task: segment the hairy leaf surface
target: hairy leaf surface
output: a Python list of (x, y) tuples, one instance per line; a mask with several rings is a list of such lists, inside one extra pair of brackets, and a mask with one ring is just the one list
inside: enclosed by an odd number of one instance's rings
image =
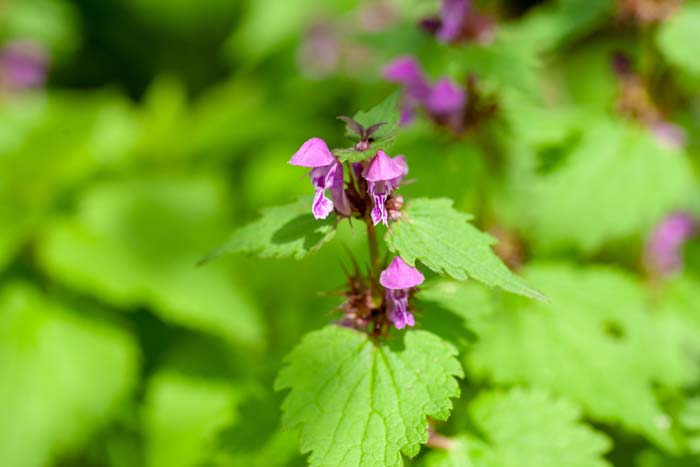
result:
[(411, 457), (417, 454), (420, 446), (428, 437), (426, 416), (445, 421), (452, 407), (451, 398), (460, 395), (455, 377), (463, 376), (454, 347), (428, 332), (412, 330), (386, 343), (377, 344), (366, 335), (347, 328), (330, 326), (306, 336), (287, 358), (288, 365), (279, 373), (276, 389), (291, 389), (283, 405), (285, 425), (299, 427), (302, 453), (311, 452), (309, 459), (311, 467), (399, 467), (403, 465), (402, 454)]

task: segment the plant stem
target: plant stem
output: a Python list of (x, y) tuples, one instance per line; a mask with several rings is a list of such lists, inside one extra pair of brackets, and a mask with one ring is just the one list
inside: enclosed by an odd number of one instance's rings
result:
[(373, 278), (379, 277), (378, 276), (379, 269), (381, 265), (380, 263), (381, 259), (379, 253), (377, 236), (376, 229), (368, 215), (366, 219), (365, 218), (367, 229), (367, 235), (369, 247), (370, 258), (372, 274)]

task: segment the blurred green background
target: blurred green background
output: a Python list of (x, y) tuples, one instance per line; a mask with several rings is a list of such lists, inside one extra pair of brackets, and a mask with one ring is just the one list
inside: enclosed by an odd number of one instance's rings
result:
[[(345, 279), (340, 265), (350, 265), (347, 249), (364, 259), (362, 230), (344, 225), (338, 241), (303, 261), (225, 257), (198, 269), (194, 264), (265, 207), (287, 203), (312, 190), (304, 173), (286, 163), (302, 142), (313, 136), (323, 137), (331, 147), (347, 145), (338, 116), (375, 105), (396, 87), (381, 80), (381, 67), (397, 55), (416, 54), (432, 78), (446, 74), (459, 81), (469, 72), (478, 76), (482, 93), (499, 100), (497, 116), (457, 137), (421, 116), (400, 135), (395, 152), (407, 155), (415, 182), (401, 189), (404, 196), (447, 196), (515, 251), (514, 267), (532, 260), (564, 262), (574, 269), (595, 262), (623, 269), (641, 283), (648, 281), (641, 261), (645, 239), (662, 217), (676, 208), (698, 213), (697, 187), (700, 65), (697, 50), (700, 10), (692, 1), (680, 24), (638, 28), (618, 22), (616, 2), (604, 0), (515, 1), (481, 2), (500, 24), (491, 45), (442, 46), (416, 26), (418, 19), (439, 12), (438, 0), (3, 0), (0, 4), (0, 42), (5, 48), (20, 44), (46, 72), (45, 81), (25, 87), (12, 83), (5, 63), (0, 100), (0, 466), (223, 466), (266, 467), (304, 465), (295, 434), (278, 427), (281, 396), (271, 387), (284, 355), (309, 331), (333, 320)], [(613, 51), (624, 50), (640, 68), (653, 67), (655, 100), (666, 116), (684, 127), (688, 143), (680, 150), (659, 146), (645, 126), (618, 111), (619, 81), (609, 65)], [(633, 427), (628, 431), (592, 410), (592, 419), (615, 439), (614, 465), (670, 466)], [(696, 345), (700, 330), (700, 284), (690, 270), (677, 279), (685, 304), (682, 313)], [(692, 396), (698, 361), (681, 384)], [(686, 401), (677, 391), (667, 398)]]

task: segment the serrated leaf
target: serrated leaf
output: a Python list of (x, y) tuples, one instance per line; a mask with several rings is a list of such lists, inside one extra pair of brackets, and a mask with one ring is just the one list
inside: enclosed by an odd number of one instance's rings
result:
[(164, 320), (220, 336), (230, 341), (251, 346), (262, 346), (263, 329), (258, 310), (237, 285), (227, 264), (222, 263), (196, 269), (195, 264), (201, 254), (224, 230), (223, 210), (226, 196), (220, 183), (210, 178), (176, 179), (153, 178), (100, 184), (84, 192), (75, 215), (56, 223), (45, 235), (37, 250), (38, 262), (54, 279), (122, 308), (148, 306)]
[(26, 284), (12, 284), (5, 287), (0, 293), (0, 406), (3, 415), (0, 419), (0, 463), (5, 466), (38, 467), (53, 464), (54, 457), (75, 451), (100, 426), (113, 416), (116, 408), (129, 395), (137, 377), (138, 349), (134, 339), (124, 331), (70, 312)]
[(431, 452), (425, 462), (426, 467), (607, 467), (612, 465), (601, 457), (612, 445), (607, 438), (579, 421), (581, 415), (579, 409), (569, 402), (553, 398), (543, 391), (515, 389), (508, 392), (486, 392), (470, 404), (469, 413), (475, 425), (475, 432), (457, 439), (451, 448), (442, 452)]
[(667, 60), (673, 64), (696, 75), (700, 74), (700, 58), (691, 44), (697, 44), (700, 39), (700, 30), (698, 26), (700, 22), (700, 6), (693, 3), (682, 3), (679, 11), (668, 19), (660, 24), (656, 37), (658, 47)]
[(547, 290), (552, 301), (549, 305), (506, 296), (494, 304), (494, 311), (471, 324), (479, 337), (468, 357), (468, 366), (474, 374), (505, 384), (526, 383), (547, 388), (580, 403), (591, 417), (608, 422), (617, 422), (665, 447), (672, 447), (674, 443), (668, 430), (668, 417), (658, 404), (654, 386), (683, 387), (695, 379), (694, 365), (686, 352), (683, 330), (673, 316), (660, 310), (651, 310), (644, 289), (632, 276), (614, 268), (592, 267), (577, 269), (567, 264), (533, 264), (524, 271), (525, 277)]
[(360, 124), (365, 128), (369, 128), (373, 125), (380, 123), (385, 123), (372, 135), (375, 140), (381, 140), (386, 138), (393, 133), (395, 133), (398, 128), (400, 118), (399, 103), (399, 98), (400, 94), (397, 90), (382, 101), (382, 102), (367, 111), (359, 111), (354, 115), (353, 120)]
[(236, 405), (238, 397), (233, 388), (226, 384), (195, 378), (172, 372), (162, 371), (151, 378), (147, 391), (144, 412), (144, 429), (146, 441), (146, 466), (195, 467), (201, 465), (210, 458), (218, 432), (234, 422)]
[(418, 453), (419, 447), (428, 437), (426, 416), (444, 420), (448, 417), (452, 406), (450, 398), (460, 395), (456, 377), (462, 376), (462, 369), (455, 358), (456, 352), (454, 347), (428, 332), (411, 330), (388, 342), (379, 344), (366, 335), (347, 328), (330, 326), (306, 336), (287, 358), (287, 365), (280, 373), (276, 382), (276, 390), (291, 389), (283, 405), (285, 425), (300, 428), (301, 452), (311, 452), (309, 459), (311, 467), (399, 467), (403, 465), (401, 454), (411, 457)]
[(244, 253), (255, 254), (262, 258), (276, 258), (291, 257), (298, 259), (316, 251), (332, 239), (336, 231), (336, 221), (333, 216), (323, 220), (318, 220), (314, 218), (311, 212), (312, 199), (308, 198), (301, 198), (297, 202), (287, 205), (263, 209), (261, 218), (237, 230), (223, 246), (207, 257), (206, 261), (226, 253)]
[(386, 235), (386, 239), (389, 249), (413, 265), (417, 259), (437, 273), (449, 275), (457, 279), (472, 278), (490, 286), (495, 286), (514, 293), (541, 300), (545, 299), (544, 295), (526, 284), (523, 280), (511, 272), (495, 254), (491, 248), (495, 241), (492, 237), (480, 231), (469, 223), (470, 215), (456, 211), (452, 206), (452, 199), (423, 199), (411, 200), (405, 208), (401, 217), (391, 225)]

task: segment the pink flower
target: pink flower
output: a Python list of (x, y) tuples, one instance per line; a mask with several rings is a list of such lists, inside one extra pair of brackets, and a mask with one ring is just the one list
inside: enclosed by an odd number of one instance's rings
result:
[[(344, 191), (344, 183), (343, 166), (332, 154), (323, 140), (319, 138), (311, 138), (305, 142), (292, 157), (289, 163), (293, 165), (312, 168), (309, 175), (315, 190), (315, 194), (312, 206), (312, 213), (316, 219), (325, 219), (335, 209), (341, 214), (347, 216), (351, 214), (350, 204)], [(325, 196), (326, 190), (330, 190), (332, 201)]]
[(697, 233), (698, 227), (691, 216), (685, 213), (677, 212), (669, 215), (661, 221), (652, 234), (647, 244), (645, 255), (645, 263), (650, 270), (663, 276), (671, 275), (681, 269), (683, 262), (682, 250), (686, 241), (693, 235)]
[(392, 61), (384, 69), (383, 76), (388, 81), (403, 85), (405, 92), (402, 108), (400, 124), (405, 125), (412, 121), (415, 108), (422, 105), (434, 118), (447, 117), (447, 119), (461, 121), (466, 104), (467, 98), (465, 90), (461, 88), (445, 77), (441, 78), (433, 86), (427, 80), (421, 67), (415, 58), (408, 56), (403, 56)]
[(408, 310), (408, 301), (410, 289), (419, 285), (424, 282), (424, 276), (419, 270), (407, 264), (404, 260), (397, 256), (393, 260), (389, 266), (380, 274), (380, 283), (386, 290), (386, 295), (387, 311), (389, 318), (397, 329), (402, 329), (407, 326), (415, 326), (415, 321), (414, 316)]
[(388, 214), (385, 206), (388, 196), (398, 187), (408, 171), (408, 167), (404, 156), (398, 156), (393, 159), (386, 155), (383, 151), (379, 150), (364, 170), (362, 175), (367, 182), (367, 191), (373, 201), (373, 207), (371, 213), (372, 222), (376, 225), (381, 222), (387, 225)]

